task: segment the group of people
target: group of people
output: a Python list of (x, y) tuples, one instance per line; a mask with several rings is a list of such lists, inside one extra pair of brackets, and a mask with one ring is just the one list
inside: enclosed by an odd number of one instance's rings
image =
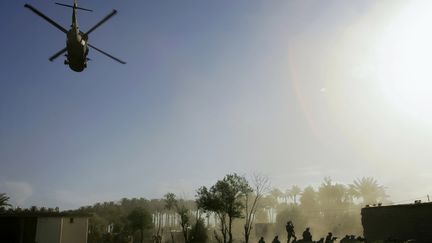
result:
[[(286, 225), (287, 237), (287, 243), (334, 243), (337, 239), (337, 237), (333, 236), (333, 235), (330, 231), (328, 234), (324, 239), (324, 237), (317, 241), (313, 241), (312, 239), (312, 235), (309, 227), (306, 228), (302, 235), (303, 238), (298, 240), (295, 234), (294, 227), (292, 221), (288, 221)], [(363, 238), (359, 237), (355, 238), (355, 236), (353, 235), (347, 235), (339, 241), (342, 243), (350, 243), (363, 242), (364, 240)], [(281, 243), (279, 239), (278, 235), (276, 235), (273, 240), (272, 243)], [(262, 236), (258, 242), (259, 243), (265, 243), (265, 241), (263, 237)]]

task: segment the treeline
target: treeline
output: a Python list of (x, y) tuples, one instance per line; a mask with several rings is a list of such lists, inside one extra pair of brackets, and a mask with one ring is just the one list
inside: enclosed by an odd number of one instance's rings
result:
[(157, 199), (149, 200), (142, 198), (134, 198), (130, 199), (124, 198), (117, 202), (111, 202), (97, 203), (92, 206), (81, 207), (73, 212), (88, 213), (94, 214), (89, 221), (89, 243), (96, 242), (130, 242), (132, 238), (136, 242), (154, 242), (159, 243), (168, 241), (177, 242), (188, 242), (193, 243), (206, 242), (207, 230), (202, 216), (202, 212), (197, 210), (195, 202), (192, 200), (177, 199), (174, 194), (168, 192), (163, 199)]
[[(293, 221), (299, 234), (307, 227), (310, 227), (313, 234), (318, 238), (325, 236), (330, 230), (335, 235), (342, 236), (346, 234), (362, 235), (362, 228), (360, 218), (360, 208), (366, 204), (374, 204), (386, 201), (387, 196), (384, 189), (375, 179), (368, 177), (354, 180), (352, 184), (335, 183), (329, 178), (325, 178), (318, 187), (309, 186), (303, 189), (294, 185), (284, 190), (270, 187), (270, 181), (265, 176), (255, 175), (249, 180), (236, 174), (229, 174), (210, 187), (202, 187), (198, 189), (195, 200), (178, 199), (173, 193), (167, 193), (163, 199), (148, 200), (143, 198), (123, 199), (117, 202), (110, 202), (100, 203), (79, 209), (79, 211), (95, 214), (90, 220), (89, 242), (127, 242), (133, 236), (136, 242), (144, 241), (157, 242), (248, 242), (255, 241), (261, 236), (269, 238), (275, 235), (285, 236), (285, 223), (289, 220)], [(144, 212), (141, 218), (142, 224), (136, 224), (137, 218), (133, 216), (137, 211)]]
[(257, 242), (261, 236), (271, 240), (277, 234), (280, 240), (286, 239), (285, 223), (290, 220), (294, 223), (296, 234), (300, 235), (306, 227), (310, 227), (314, 240), (322, 237), (331, 232), (340, 238), (347, 234), (352, 235), (362, 235), (362, 229), (360, 217), (360, 208), (367, 204), (385, 203), (387, 198), (384, 187), (371, 177), (356, 179), (350, 184), (335, 183), (329, 178), (325, 178), (319, 186), (315, 187), (310, 186), (303, 188), (294, 185), (284, 189), (272, 188), (267, 177), (260, 175), (255, 175), (248, 180), (243, 176), (235, 174), (228, 174), (210, 187), (201, 187), (196, 190), (196, 199), (192, 200), (181, 199), (172, 193), (167, 193), (163, 198), (150, 200), (143, 198), (122, 199), (115, 202), (105, 202), (83, 207), (73, 212), (90, 213), (94, 216), (89, 219), (89, 243), (106, 242), (150, 242), (159, 243), (166, 242), (191, 243), (218, 242), (222, 243), (243, 242)]

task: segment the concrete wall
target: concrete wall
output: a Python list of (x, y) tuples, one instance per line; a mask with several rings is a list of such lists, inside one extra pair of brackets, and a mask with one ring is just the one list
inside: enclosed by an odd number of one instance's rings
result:
[(421, 203), (423, 204), (400, 205), (363, 208), (362, 211), (362, 223), (364, 231), (364, 237), (370, 242), (384, 240), (391, 238), (404, 241), (414, 239), (418, 242), (423, 242), (428, 243), (432, 242), (432, 203)]
[(88, 218), (78, 217), (71, 217), (69, 218), (65, 217), (63, 218), (62, 219), (62, 225), (63, 225), (61, 237), (61, 242), (59, 243), (87, 243), (88, 229)]
[(37, 221), (37, 217), (0, 217), (0, 242), (11, 243), (35, 243), (36, 227)]
[(35, 240), (36, 243), (60, 243), (61, 233), (61, 226), (62, 222), (61, 218), (57, 217), (42, 217), (37, 219), (36, 235)]

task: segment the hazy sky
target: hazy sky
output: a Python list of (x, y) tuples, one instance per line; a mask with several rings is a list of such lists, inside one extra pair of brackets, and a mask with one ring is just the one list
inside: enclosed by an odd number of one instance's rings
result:
[[(249, 175), (257, 171), (268, 175), (275, 186), (285, 189), (294, 184), (301, 186), (318, 185), (326, 175), (337, 182), (348, 183), (363, 176), (372, 176), (386, 186), (393, 202), (422, 197), (432, 192), (432, 148), (432, 68), (432, 27), (432, 4), (428, 1), (288, 1), (223, 0), (211, 1), (190, 0), (174, 1), (80, 1), (80, 6), (93, 9), (94, 13), (80, 12), (78, 22), (85, 31), (114, 8), (120, 11), (118, 15), (90, 35), (90, 42), (129, 63), (123, 66), (91, 50), (88, 68), (82, 73), (72, 72), (60, 59), (52, 63), (47, 58), (65, 46), (65, 35), (23, 7), (24, 1), (3, 1), (0, 10), (1, 47), (0, 112), (0, 192), (7, 192), (13, 204), (23, 206), (38, 205), (66, 209), (124, 197), (158, 198), (170, 191), (192, 198), (199, 186), (212, 184), (230, 172)], [(53, 5), (54, 1), (28, 1), (67, 28), (70, 24), (71, 10)]]

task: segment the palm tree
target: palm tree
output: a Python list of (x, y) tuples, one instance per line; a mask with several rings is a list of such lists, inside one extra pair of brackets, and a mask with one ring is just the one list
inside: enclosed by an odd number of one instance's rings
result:
[(341, 184), (335, 183), (334, 184), (330, 177), (325, 177), (318, 190), (318, 196), (321, 203), (324, 207), (328, 207), (333, 208), (339, 206), (343, 203), (345, 195), (347, 190), (345, 186)]
[(279, 198), (283, 197), (284, 193), (282, 192), (277, 188), (273, 188), (270, 192), (271, 193), (269, 193), (271, 197), (274, 201), (273, 200), (274, 205), (275, 209), (276, 207), (279, 202)]
[(297, 204), (297, 196), (301, 194), (302, 191), (300, 187), (296, 185), (294, 185), (289, 189), (287, 191), (288, 195), (293, 199), (294, 204)]
[(351, 190), (354, 194), (354, 197), (363, 199), (363, 204), (374, 204), (386, 199), (388, 197), (386, 193), (385, 194), (385, 190), (384, 186), (379, 185), (376, 179), (375, 179), (371, 177), (362, 177), (364, 178), (354, 180), (353, 184), (350, 184)]
[(127, 219), (129, 222), (129, 226), (133, 232), (139, 231), (140, 233), (140, 242), (143, 243), (144, 239), (144, 230), (151, 227), (151, 215), (144, 209), (141, 208), (137, 208), (133, 210), (128, 214)]
[(174, 235), (171, 228), (173, 224), (172, 212), (174, 208), (175, 208), (177, 204), (177, 200), (175, 194), (173, 193), (167, 193), (164, 200), (165, 202), (165, 209), (167, 210), (166, 215), (166, 224), (168, 224), (168, 227), (171, 235), (171, 239), (172, 243), (174, 243)]
[(8, 202), (10, 198), (4, 193), (0, 193), (0, 208), (2, 208), (11, 207), (12, 205), (8, 203)]
[(268, 196), (263, 200), (266, 201), (267, 201), (268, 205), (265, 210), (267, 211), (269, 222), (273, 222), (275, 219), (276, 214), (279, 203), (279, 198), (283, 197), (284, 195), (284, 193), (277, 188), (273, 188), (268, 194)]
[(319, 203), (318, 200), (318, 194), (314, 189), (312, 186), (307, 186), (303, 191), (300, 198), (300, 206), (305, 209), (306, 212), (317, 211)]

